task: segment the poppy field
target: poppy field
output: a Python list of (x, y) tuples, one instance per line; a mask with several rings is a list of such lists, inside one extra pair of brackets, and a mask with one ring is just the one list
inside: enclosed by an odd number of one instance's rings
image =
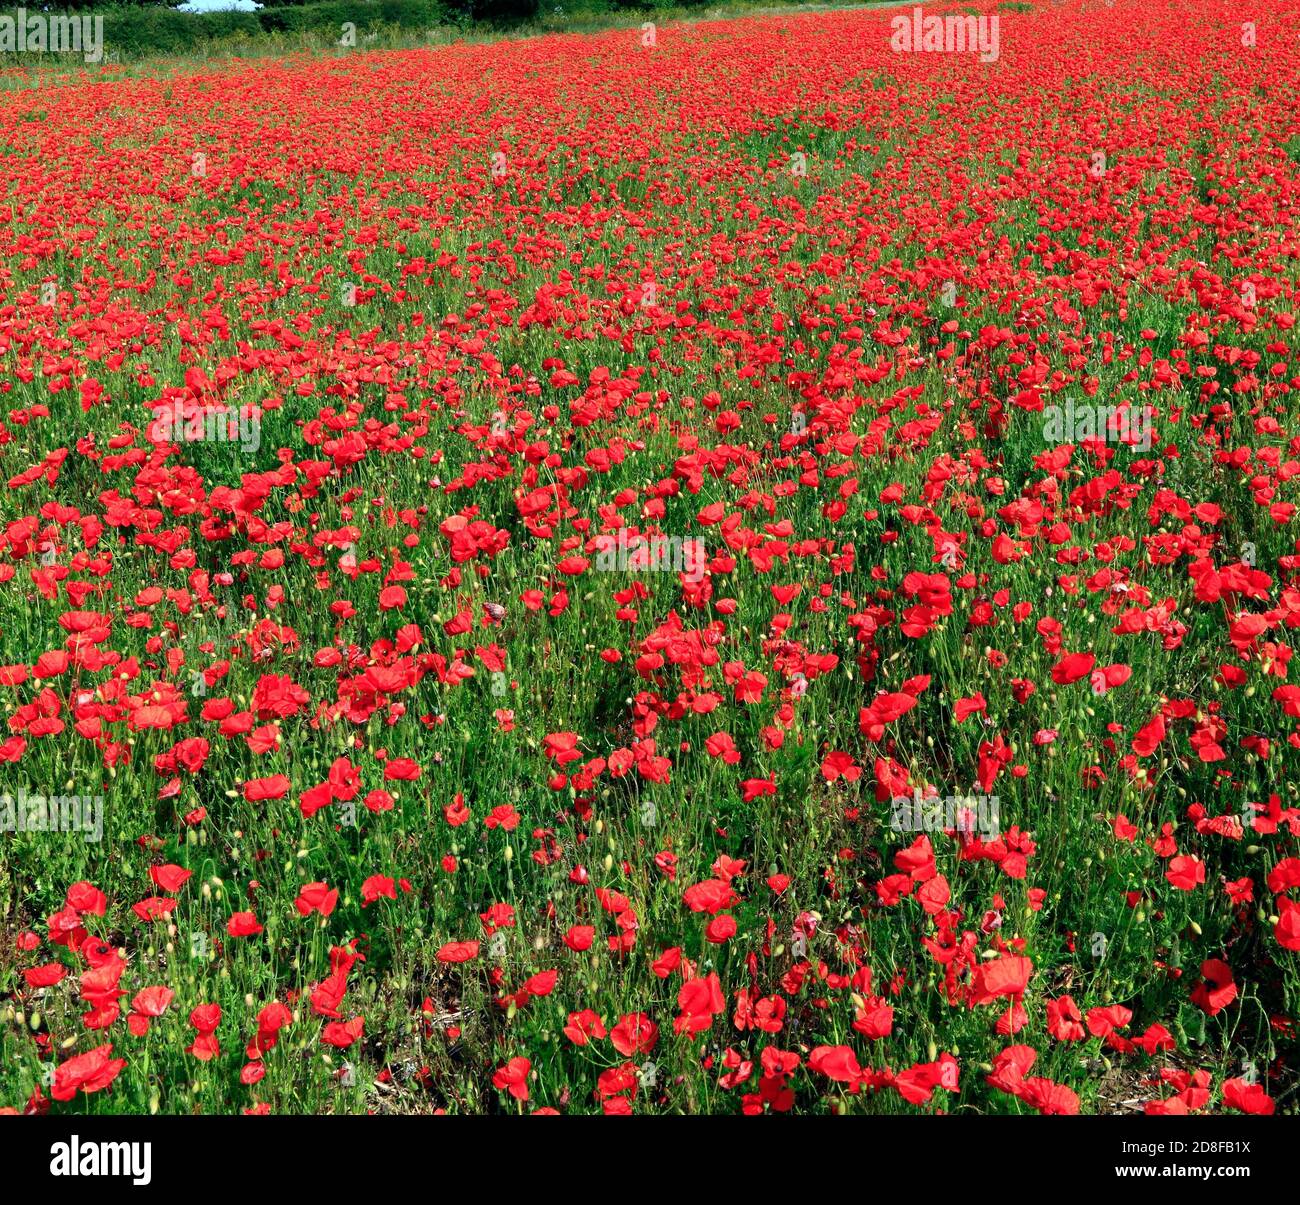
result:
[(4, 74), (0, 100), (0, 1001), (0, 1112), (66, 1114), (1285, 1114), (1300, 1111), (1300, 673), (1289, 675), (1300, 605), (1300, 0), (978, 3), (778, 14), (434, 48)]

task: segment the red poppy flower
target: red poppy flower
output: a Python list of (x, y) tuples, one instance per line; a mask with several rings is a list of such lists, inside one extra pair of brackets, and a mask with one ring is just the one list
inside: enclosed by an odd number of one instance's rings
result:
[(520, 1102), (526, 1102), (529, 1098), (528, 1078), (531, 1072), (531, 1061), (525, 1057), (514, 1057), (493, 1073), (493, 1086), (500, 1090), (508, 1091), (510, 1095)]

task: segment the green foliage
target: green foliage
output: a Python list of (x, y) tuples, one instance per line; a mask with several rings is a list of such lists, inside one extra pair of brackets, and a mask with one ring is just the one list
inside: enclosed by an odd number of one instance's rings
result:
[[(664, 19), (671, 12), (696, 16), (707, 3), (711, 11), (741, 12), (754, 6), (747, 0), (547, 0), (263, 0), (260, 11), (181, 12), (175, 7), (181, 0), (121, 0), (111, 5), (75, 0), (61, 0), (59, 11), (90, 11), (103, 18), (105, 50), (110, 61), (133, 62), (156, 58), (283, 52), (295, 49), (319, 49), (337, 44), (346, 25), (355, 26), (358, 43), (375, 48), (427, 40), (431, 31), (445, 30), (449, 36), (476, 29), (489, 32), (580, 32), (635, 20), (638, 12)], [(0, 55), (0, 62), (17, 60), (38, 68), (52, 66), (48, 55)], [(60, 57), (59, 69), (75, 66), (78, 60)]]

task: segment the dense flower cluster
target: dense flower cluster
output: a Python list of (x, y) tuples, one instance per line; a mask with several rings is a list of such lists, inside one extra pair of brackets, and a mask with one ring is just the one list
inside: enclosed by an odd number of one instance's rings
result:
[[(0, 715), (0, 1103), (6, 1110), (707, 1112), (1232, 1110), (1267, 1114), (1295, 1095), (1300, 971), (1300, 685), (1288, 676), (1300, 606), (1297, 266), (1300, 261), (1300, 4), (1176, 0), (980, 3), (999, 28), (997, 55), (899, 52), (887, 12), (775, 16), (571, 37), (125, 75), (110, 67), (0, 94)], [(898, 800), (932, 816), (901, 827)]]

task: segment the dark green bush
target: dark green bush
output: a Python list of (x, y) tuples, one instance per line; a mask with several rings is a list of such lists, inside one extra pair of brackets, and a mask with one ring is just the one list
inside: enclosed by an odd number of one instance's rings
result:
[[(105, 51), (123, 61), (149, 57), (183, 55), (242, 39), (256, 40), (269, 33), (297, 37), (311, 34), (328, 41), (338, 40), (345, 22), (355, 24), (359, 36), (382, 27), (416, 33), (455, 19), (455, 12), (440, 0), (324, 0), (320, 2), (290, 3), (278, 0), (255, 12), (221, 11), (190, 13), (177, 11), (169, 2), (78, 5), (77, 0), (66, 0), (58, 8), (69, 10), (89, 8), (104, 18)], [(489, 11), (499, 7), (515, 19), (530, 17), (537, 9), (533, 0), (475, 0)], [(494, 19), (475, 15), (471, 19)]]

